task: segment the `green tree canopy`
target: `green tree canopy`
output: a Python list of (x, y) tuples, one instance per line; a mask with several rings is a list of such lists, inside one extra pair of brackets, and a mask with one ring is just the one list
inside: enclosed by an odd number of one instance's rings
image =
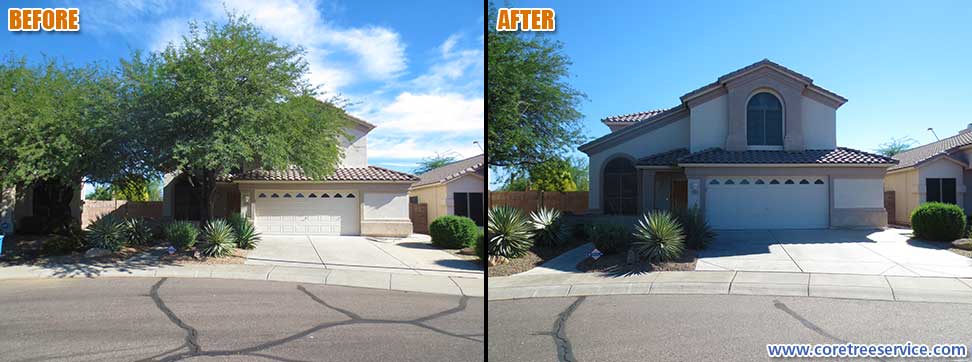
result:
[(243, 168), (285, 169), (291, 166), (300, 167), (307, 176), (320, 179), (332, 173), (342, 156), (341, 137), (347, 137), (344, 129), (349, 126), (348, 115), (332, 102), (318, 101), (316, 88), (307, 83), (308, 68), (301, 48), (282, 45), (272, 38), (266, 36), (245, 17), (230, 14), (227, 23), (191, 23), (189, 32), (179, 44), (170, 44), (160, 55), (144, 58), (137, 55), (125, 66), (127, 79), (136, 85), (134, 114), (139, 124), (146, 125), (145, 134), (151, 134), (141, 145), (147, 162), (163, 173), (176, 172), (186, 174), (200, 194), (203, 219), (208, 219), (212, 209), (211, 197), (218, 177)]
[(557, 158), (549, 160), (528, 169), (525, 176), (521, 175), (509, 177), (500, 190), (505, 191), (525, 191), (529, 190), (540, 191), (587, 191), (589, 186), (586, 163), (581, 163), (582, 159), (576, 158), (561, 159)]
[(528, 35), (518, 32), (499, 32), (495, 30), (495, 7), (490, 2), (487, 38), (488, 46), (487, 58), (488, 66), (487, 86), (488, 164), (493, 166), (522, 171), (569, 151), (585, 140), (580, 122), (582, 114), (576, 109), (585, 96), (567, 83), (569, 60), (562, 52), (562, 44), (539, 35)]
[(412, 173), (417, 174), (422, 174), (434, 169), (444, 166), (451, 163), (455, 162), (457, 158), (454, 153), (436, 153), (436, 155), (424, 158), (420, 161), (418, 166), (412, 170)]
[(905, 151), (911, 148), (917, 141), (909, 137), (903, 137), (899, 138), (893, 138), (889, 141), (881, 144), (879, 146), (875, 151), (879, 154), (890, 157)]

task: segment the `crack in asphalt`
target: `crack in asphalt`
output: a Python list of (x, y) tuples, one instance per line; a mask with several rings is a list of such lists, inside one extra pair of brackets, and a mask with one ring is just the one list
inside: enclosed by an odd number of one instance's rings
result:
[[(820, 335), (829, 339), (842, 343), (850, 343), (850, 342), (842, 339), (831, 334), (791, 309), (781, 301), (774, 299), (773, 303), (775, 307), (794, 318), (807, 328)], [(875, 357), (874, 359), (880, 361), (884, 361), (884, 359)]]
[(571, 345), (565, 331), (566, 323), (570, 316), (580, 303), (584, 301), (587, 298), (583, 296), (578, 298), (559, 315), (553, 326), (551, 333), (556, 345), (558, 354), (558, 360), (564, 362), (571, 362), (576, 361), (573, 355)]
[[(285, 362), (306, 362), (304, 361), (284, 358), (267, 354), (262, 351), (308, 336), (315, 332), (339, 326), (357, 324), (400, 324), (411, 325), (444, 335), (476, 342), (483, 343), (484, 334), (462, 334), (450, 332), (427, 324), (431, 320), (465, 311), (471, 298), (465, 295), (460, 298), (457, 306), (446, 310), (410, 320), (367, 319), (350, 310), (331, 305), (299, 284), (296, 288), (309, 297), (315, 302), (327, 308), (335, 311), (345, 316), (348, 320), (324, 323), (295, 333), (286, 337), (266, 342), (250, 347), (232, 350), (219, 350), (203, 351), (197, 340), (199, 334), (197, 330), (184, 322), (170, 309), (165, 304), (158, 292), (159, 288), (168, 278), (163, 278), (152, 287), (150, 294), (156, 305), (172, 322), (187, 333), (186, 342), (178, 347), (139, 361), (156, 361), (160, 362), (177, 361), (198, 356), (216, 357), (225, 356), (239, 356), (243, 355), (257, 357)], [(171, 355), (175, 352), (189, 347), (187, 352)]]

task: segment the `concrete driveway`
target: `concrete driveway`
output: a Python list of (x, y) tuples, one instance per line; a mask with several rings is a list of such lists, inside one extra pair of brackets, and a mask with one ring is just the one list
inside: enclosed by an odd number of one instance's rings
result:
[(963, 277), (972, 277), (972, 259), (947, 251), (947, 243), (932, 243), (910, 239), (911, 229), (863, 230), (823, 230), (779, 230), (717, 231), (718, 235), (710, 247), (699, 254), (696, 270), (778, 271), (787, 272), (832, 273), (874, 275)]
[(351, 270), (382, 271), (392, 273), (476, 277), (483, 277), (483, 270), (478, 264), (464, 260), (432, 245), (427, 235), (417, 235), (407, 238), (385, 238), (354, 236), (263, 236), (263, 240), (248, 255), (246, 264), (257, 265), (272, 265)]

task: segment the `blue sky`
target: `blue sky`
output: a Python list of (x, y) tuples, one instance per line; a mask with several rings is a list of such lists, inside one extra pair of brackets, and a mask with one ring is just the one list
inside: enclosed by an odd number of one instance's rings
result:
[(850, 99), (837, 112), (837, 145), (871, 151), (893, 137), (910, 137), (922, 144), (936, 140), (926, 128), (933, 127), (940, 138), (952, 136), (972, 121), (972, 2), (966, 1), (760, 1), (629, 1), (612, 3), (585, 1), (513, 1), (513, 7), (551, 7), (556, 11), (557, 31), (546, 35), (564, 42), (564, 53), (573, 60), (571, 84), (590, 98), (580, 106), (587, 135), (593, 139), (609, 132), (599, 120), (604, 117), (678, 105), (678, 97), (731, 71), (766, 58), (811, 77), (816, 84)]
[[(339, 95), (351, 102), (347, 111), (379, 126), (369, 136), (369, 160), (371, 164), (404, 171), (412, 169), (420, 159), (438, 154), (448, 154), (463, 158), (482, 153), (474, 142), (483, 140), (484, 45), (483, 38), (484, 17), (482, 4), (474, 2), (428, 1), (391, 2), (385, 1), (267, 0), (206, 0), (202, 1), (115, 0), (111, 1), (32, 1), (8, 2), (8, 7), (76, 7), (80, 9), (80, 33), (24, 33), (0, 32), (0, 51), (37, 60), (46, 55), (73, 63), (102, 62), (113, 65), (136, 49), (159, 50), (171, 41), (177, 41), (191, 19), (223, 21), (226, 8), (245, 13), (268, 34), (283, 42), (304, 47), (311, 72), (309, 79), (332, 95)], [(6, 23), (7, 11), (1, 15)]]

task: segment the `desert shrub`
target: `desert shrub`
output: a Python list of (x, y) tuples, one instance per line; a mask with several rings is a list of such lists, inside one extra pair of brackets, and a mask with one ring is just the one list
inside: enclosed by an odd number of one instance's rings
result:
[(655, 210), (643, 215), (636, 225), (634, 234), (635, 240), (632, 244), (632, 248), (638, 255), (651, 261), (667, 261), (679, 258), (683, 254), (685, 237), (682, 227), (673, 215), (666, 211)]
[(623, 225), (602, 223), (600, 224), (591, 224), (587, 225), (586, 232), (590, 240), (598, 250), (605, 254), (613, 254), (621, 251), (627, 247), (630, 241), (629, 228)]
[(164, 231), (165, 239), (175, 247), (183, 250), (191, 248), (196, 244), (199, 234), (199, 230), (191, 223), (187, 221), (175, 221), (165, 226)]
[(679, 223), (682, 226), (685, 237), (685, 246), (695, 250), (704, 250), (711, 242), (715, 238), (716, 234), (711, 228), (706, 220), (703, 212), (697, 207), (690, 208), (678, 211), (675, 215)]
[(203, 254), (212, 257), (221, 257), (231, 254), (235, 245), (235, 239), (232, 227), (224, 219), (212, 219), (202, 229), (201, 237), (203, 241)]
[(143, 245), (149, 243), (153, 238), (153, 232), (152, 228), (146, 220), (142, 218), (130, 218), (125, 221), (127, 241), (128, 245)]
[(524, 213), (517, 209), (507, 206), (492, 207), (488, 213), (487, 231), (488, 233), (488, 254), (510, 258), (517, 258), (523, 256), (533, 245), (532, 239), (533, 233), (532, 227)]
[(530, 215), (531, 223), (534, 230), (534, 240), (537, 245), (548, 246), (558, 246), (567, 242), (567, 231), (563, 221), (561, 211), (554, 209), (541, 208)]
[(480, 229), (471, 218), (461, 216), (447, 215), (435, 219), (430, 225), (430, 232), (433, 244), (442, 248), (451, 249), (458, 249), (473, 245), (476, 236)]
[(62, 255), (71, 253), (79, 250), (84, 247), (84, 238), (79, 238), (71, 236), (59, 235), (53, 235), (44, 241), (42, 245), (41, 250), (44, 255)]
[(126, 226), (124, 221), (110, 215), (106, 215), (99, 218), (88, 226), (86, 233), (87, 246), (115, 251), (119, 250), (125, 243), (127, 238), (126, 231)]
[(250, 220), (238, 214), (233, 214), (227, 221), (233, 230), (234, 234), (234, 241), (237, 247), (243, 249), (253, 249), (261, 241), (261, 237), (259, 233), (257, 233), (253, 224)]
[(921, 205), (914, 210), (911, 215), (911, 223), (915, 237), (926, 240), (937, 241), (950, 241), (962, 238), (966, 225), (966, 218), (963, 210), (958, 205), (935, 202), (930, 202)]

